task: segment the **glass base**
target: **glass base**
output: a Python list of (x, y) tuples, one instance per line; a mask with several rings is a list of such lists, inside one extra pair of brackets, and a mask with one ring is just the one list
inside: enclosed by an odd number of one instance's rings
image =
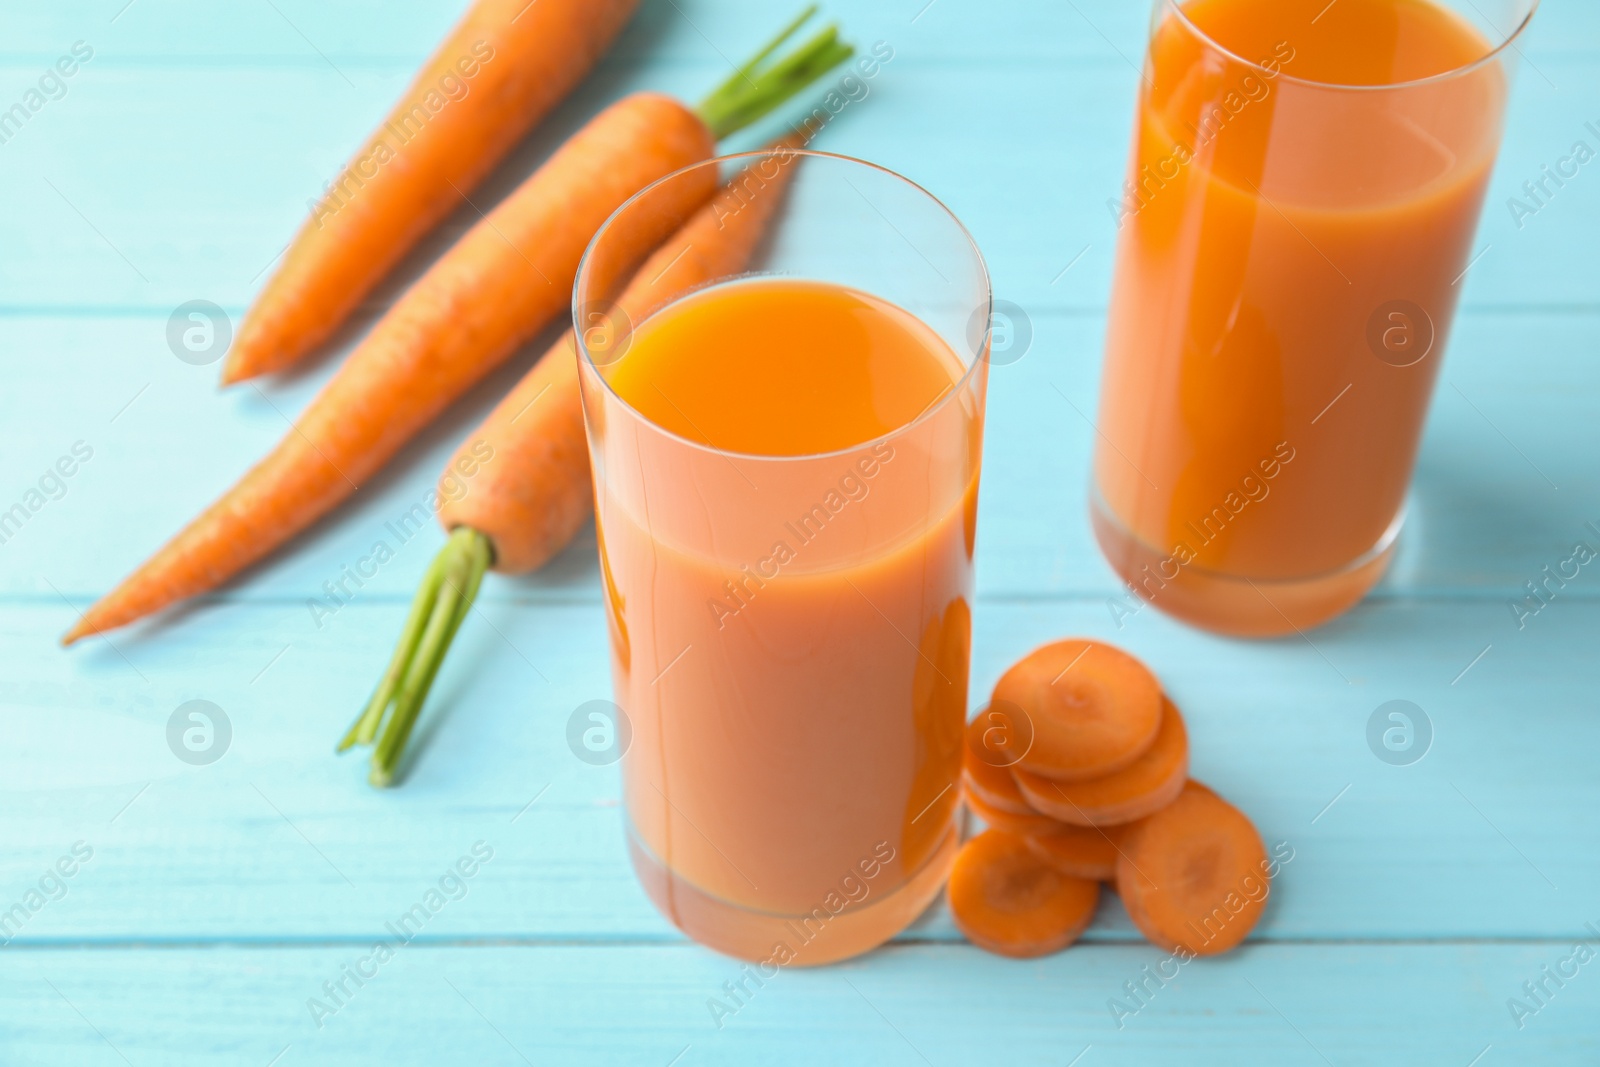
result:
[(959, 844), (958, 827), (953, 822), (947, 834), (923, 866), (897, 888), (881, 896), (874, 886), (869, 896), (831, 915), (819, 899), (816, 911), (805, 915), (784, 915), (755, 911), (714, 897), (676, 875), (642, 844), (629, 826), (627, 834), (630, 856), (638, 880), (658, 911), (694, 940), (718, 952), (749, 961), (806, 967), (831, 963), (870, 951), (910, 925), (937, 898), (950, 872)]
[[(1169, 561), (1169, 555), (1140, 541), (1114, 517), (1096, 492), (1091, 495), (1090, 512), (1095, 536), (1108, 563), (1138, 594), (1139, 599), (1184, 622), (1212, 632), (1241, 637), (1277, 637), (1319, 626), (1354, 606), (1382, 577), (1392, 556), (1404, 515), (1397, 517), (1374, 547), (1341, 569), (1298, 579), (1253, 579), (1188, 565), (1181, 567), (1175, 577), (1162, 580), (1154, 591), (1142, 586)], [(1129, 612), (1140, 608), (1130, 603)]]

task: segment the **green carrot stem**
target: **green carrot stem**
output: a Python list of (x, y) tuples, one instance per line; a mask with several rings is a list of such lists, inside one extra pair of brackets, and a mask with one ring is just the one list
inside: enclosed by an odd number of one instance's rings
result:
[(716, 139), (720, 140), (756, 122), (853, 54), (854, 48), (838, 39), (838, 27), (830, 25), (775, 63), (762, 67), (772, 55), (815, 11), (815, 5), (808, 8), (748, 61), (702, 100), (696, 111)]
[(337, 747), (336, 752), (344, 752), (357, 743), (370, 744), (376, 735), (380, 722), (392, 702), (394, 693), (410, 662), (437, 597), (450, 548), (448, 541), (445, 548), (436, 555), (425, 574), (402, 630), (394, 652), (382, 678), (365, 708)]
[(728, 84), (751, 78), (763, 62), (794, 35), (818, 10), (819, 5), (812, 3), (805, 8), (765, 46), (740, 67), (736, 71), (733, 77), (724, 82), (713, 94), (725, 88)]
[(475, 599), (492, 554), (486, 536), (465, 526), (454, 531), (440, 556), (443, 566), (436, 596), (394, 698), (394, 707), (374, 750), (369, 781), (379, 787), (391, 785), (404, 748), (452, 640)]

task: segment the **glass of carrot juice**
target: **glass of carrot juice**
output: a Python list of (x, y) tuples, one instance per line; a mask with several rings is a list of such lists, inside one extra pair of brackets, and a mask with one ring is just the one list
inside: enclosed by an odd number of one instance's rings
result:
[(1126, 182), (1109, 206), (1119, 228), (1090, 504), (1094, 529), (1106, 558), (1137, 596), (1192, 624), (1230, 634), (1268, 636), (1320, 624), (1355, 604), (1382, 575), (1395, 546), (1420, 436), (1463, 278), (1475, 260), (1474, 232), (1501, 135), (1516, 41), (1538, 0), (1160, 0), (1155, 4)]
[[(614, 696), (632, 730), (622, 766), (628, 847), (637, 876), (660, 913), (702, 944), (770, 967), (823, 964), (868, 950), (906, 927), (938, 894), (954, 857), (959, 774), (967, 695), (975, 523), (987, 370), (987, 330), (971, 331), (975, 316), (986, 324), (991, 294), (985, 264), (965, 228), (928, 192), (887, 170), (844, 157), (781, 148), (710, 161), (663, 179), (630, 199), (594, 237), (574, 286), (579, 373), (593, 474), (601, 572), (611, 643)], [(716, 221), (663, 265), (664, 251), (640, 270), (614, 235), (631, 226), (673, 230), (687, 182), (722, 189), (697, 217)], [(686, 288), (634, 296), (646, 271), (681, 272), (694, 256), (708, 267)], [(745, 242), (753, 257), (726, 254), (729, 241)]]

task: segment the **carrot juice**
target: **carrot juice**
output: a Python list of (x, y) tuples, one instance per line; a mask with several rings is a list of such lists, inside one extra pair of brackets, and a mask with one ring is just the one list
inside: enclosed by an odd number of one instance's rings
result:
[(934, 330), (896, 304), (842, 284), (767, 276), (724, 282), (682, 297), (634, 326), (622, 356), (584, 375), (616, 699), (631, 723), (632, 741), (622, 761), (630, 849), (637, 874), (656, 906), (687, 933), (717, 949), (773, 965), (822, 963), (863, 951), (898, 932), (936, 896), (952, 861), (967, 686), (983, 364), (964, 362)]
[[(1238, 634), (1269, 635), (1317, 624), (1353, 605), (1382, 574), (1399, 529), (1416, 451), (1500, 137), (1508, 77), (1502, 53), (1466, 19), (1429, 0), (1163, 0), (1157, 5), (1124, 193), (1108, 205), (1119, 229), (1098, 428), (1092, 515), (1102, 550), (1134, 595), (1197, 625)], [(1142, 606), (1131, 598), (1113, 611), (1120, 618)]]

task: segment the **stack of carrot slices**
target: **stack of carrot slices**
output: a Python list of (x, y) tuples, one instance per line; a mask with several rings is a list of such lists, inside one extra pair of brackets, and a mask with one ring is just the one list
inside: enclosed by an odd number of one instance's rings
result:
[(1183, 717), (1142, 662), (1113, 646), (1072, 638), (1041, 647), (1014, 665), (997, 683), (989, 705), (968, 725), (962, 778), (967, 806), (990, 827), (962, 845), (949, 881), (949, 900), (956, 925), (975, 945), (1004, 956), (1033, 957), (1059, 951), (1080, 936), (1094, 914), (1102, 881), (1114, 884), (1133, 923), (1153, 943), (1177, 954), (1212, 955), (1234, 947), (1250, 932), (1264, 910), (1269, 863), (1260, 836), (1248, 818), (1209, 788), (1188, 778), (1188, 739)]

